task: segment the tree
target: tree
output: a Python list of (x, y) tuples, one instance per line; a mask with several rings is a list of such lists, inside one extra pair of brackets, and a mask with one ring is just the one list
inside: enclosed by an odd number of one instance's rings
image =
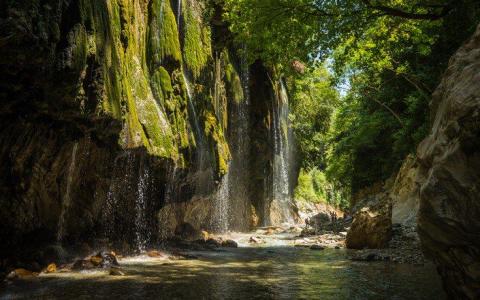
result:
[[(239, 42), (245, 43), (251, 60), (258, 58), (284, 72), (289, 72), (292, 61), (302, 61), (311, 67), (328, 61), (334, 76), (334, 85), (347, 87), (335, 113), (334, 124), (325, 135), (325, 107), (314, 107), (313, 97), (306, 97), (299, 93), (297, 106), (293, 121), (306, 157), (305, 167), (327, 168), (328, 179), (352, 193), (376, 182), (384, 180), (394, 174), (407, 154), (414, 151), (418, 143), (427, 132), (430, 95), (437, 85), (451, 55), (474, 30), (480, 19), (480, 1), (470, 0), (226, 0), (226, 17)], [(323, 154), (316, 158), (313, 154), (317, 148), (325, 148), (316, 153), (324, 153), (328, 147), (328, 158)], [(319, 124), (310, 121), (317, 115), (311, 109), (318, 110)], [(298, 82), (299, 90), (306, 90), (302, 83)]]

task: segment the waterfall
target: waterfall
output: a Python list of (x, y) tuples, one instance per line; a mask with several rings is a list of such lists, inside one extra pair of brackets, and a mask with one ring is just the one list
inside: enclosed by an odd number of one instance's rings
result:
[(292, 222), (291, 207), (290, 182), (289, 178), (290, 162), (290, 145), (288, 137), (289, 127), (289, 107), (287, 91), (283, 81), (280, 79), (280, 90), (275, 100), (273, 107), (273, 130), (274, 150), (273, 173), (273, 199), (272, 203), (277, 206), (280, 220), (283, 222)]
[[(215, 202), (213, 220), (213, 227), (217, 233), (226, 233), (229, 229), (229, 224), (230, 194), (230, 172), (227, 172), (223, 177), (215, 196)], [(231, 165), (229, 164), (229, 170)]]
[(177, 5), (177, 18), (178, 32), (180, 36), (181, 28), (181, 21), (180, 17), (181, 19), (182, 5), (182, 0), (178, 0)]
[(231, 168), (230, 187), (231, 214), (233, 228), (241, 230), (248, 230), (250, 226), (251, 209), (251, 205), (248, 185), (250, 176), (250, 126), (249, 128), (250, 120), (249, 112), (250, 108), (250, 90), (249, 86), (250, 76), (248, 63), (246, 59), (246, 55), (242, 56), (240, 75), (242, 84), (243, 100), (235, 105), (236, 118), (234, 118), (235, 123), (231, 131), (230, 142), (233, 148)]
[(137, 250), (141, 252), (145, 252), (147, 244), (150, 238), (150, 231), (147, 224), (147, 218), (146, 214), (147, 208), (147, 192), (148, 188), (149, 172), (148, 168), (145, 164), (140, 168), (140, 172), (137, 187), (137, 195), (135, 205), (135, 233)]
[(182, 65), (182, 75), (184, 80), (188, 98), (187, 100), (189, 108), (193, 118), (193, 122), (194, 128), (196, 135), (198, 146), (202, 147), (204, 142), (203, 137), (202, 131), (201, 131), (197, 114), (196, 109), (193, 103), (193, 93), (191, 89), (191, 83), (186, 73), (185, 67), (186, 66)]
[(151, 217), (149, 213), (149, 204), (152, 198), (151, 191), (152, 183), (152, 179), (147, 159), (143, 155), (126, 149), (115, 161), (115, 165), (103, 212), (104, 232), (105, 238), (111, 242), (125, 241), (126, 239), (133, 244), (138, 252), (145, 252), (149, 242), (151, 241), (152, 227)]
[(171, 218), (175, 219), (175, 211), (171, 209), (173, 205), (176, 201), (178, 193), (178, 175), (179, 173), (177, 165), (173, 163), (169, 169), (167, 179), (165, 183), (164, 198), (164, 203), (163, 207), (159, 212), (158, 216), (159, 228), (159, 233), (160, 241), (163, 242), (165, 241), (174, 234), (173, 230), (171, 227)]
[(78, 142), (75, 142), (72, 149), (71, 159), (68, 170), (67, 177), (66, 190), (64, 195), (62, 204), (62, 208), (59, 220), (57, 232), (57, 241), (61, 241), (64, 237), (65, 233), (66, 214), (70, 207), (71, 203), (71, 188), (73, 177), (75, 170), (76, 158), (78, 150)]

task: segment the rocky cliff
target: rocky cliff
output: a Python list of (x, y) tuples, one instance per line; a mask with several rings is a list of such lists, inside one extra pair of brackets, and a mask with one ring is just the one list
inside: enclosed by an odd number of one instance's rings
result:
[(451, 59), (447, 70), (440, 85), (435, 92), (432, 103), (433, 118), (431, 132), (418, 148), (418, 154), (420, 166), (419, 170), (421, 178), (420, 205), (418, 224), (419, 232), (425, 252), (434, 260), (443, 279), (446, 290), (450, 297), (458, 299), (470, 298), (477, 300), (480, 296), (480, 224), (479, 220), (480, 210), (479, 192), (480, 187), (480, 37), (480, 27), (471, 40), (464, 44)]
[[(216, 228), (217, 224), (212, 224), (212, 214), (228, 215), (227, 226), (247, 230), (255, 216), (263, 218), (268, 199), (268, 182), (260, 182), (262, 178), (271, 178), (273, 154), (266, 150), (271, 148), (273, 86), (269, 78), (276, 77), (259, 62), (250, 68), (232, 43), (219, 6), (209, 1), (188, 0), (48, 1), (7, 1), (0, 3), (0, 97), (2, 104), (0, 111), (0, 224), (1, 255), (10, 255), (26, 243), (30, 246), (58, 242), (72, 243), (102, 239), (134, 242), (138, 248), (173, 233), (165, 225), (166, 218), (170, 227), (192, 222), (199, 228)], [(225, 198), (232, 199), (235, 213), (223, 210)], [(236, 190), (227, 197), (221, 191), (235, 185)]]

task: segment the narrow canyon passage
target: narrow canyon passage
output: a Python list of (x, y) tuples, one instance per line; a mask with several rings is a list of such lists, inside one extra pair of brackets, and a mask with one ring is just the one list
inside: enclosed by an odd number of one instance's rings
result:
[(442, 299), (480, 299), (480, 0), (0, 0), (0, 299)]

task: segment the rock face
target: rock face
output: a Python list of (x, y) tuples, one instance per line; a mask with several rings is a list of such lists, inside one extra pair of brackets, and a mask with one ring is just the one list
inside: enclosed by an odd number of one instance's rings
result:
[(347, 234), (346, 243), (347, 248), (352, 249), (362, 249), (367, 248), (371, 249), (386, 248), (391, 238), (392, 234), (391, 208), (391, 204), (383, 193), (379, 198), (375, 197), (365, 204), (364, 204), (362, 208), (354, 214), (354, 219), (350, 229)]
[(418, 227), (424, 251), (434, 260), (443, 279), (446, 290), (450, 297), (457, 299), (469, 298), (474, 299), (480, 298), (480, 175), (480, 27), (474, 35), (451, 59), (449, 66), (440, 85), (434, 94), (432, 105), (433, 121), (431, 132), (418, 148), (421, 180), (420, 205)]
[(392, 204), (392, 224), (400, 224), (408, 227), (415, 228), (417, 223), (417, 216), (419, 208), (419, 184), (417, 179), (418, 171), (418, 164), (416, 158), (411, 155), (410, 154), (404, 162), (389, 193)]
[[(271, 177), (274, 155), (271, 151), (272, 135), (273, 88), (270, 79), (276, 76), (259, 62), (252, 66), (246, 65), (236, 51), (226, 26), (221, 19), (221, 8), (213, 1), (184, 0), (181, 10), (167, 0), (76, 1), (31, 0), (1, 2), (0, 73), (0, 208), (0, 256), (12, 256), (12, 249), (33, 248), (57, 242), (81, 243), (93, 239), (132, 241), (139, 248), (173, 234), (178, 224), (189, 223), (197, 230), (207, 229), (217, 204), (217, 190), (228, 173), (234, 193), (228, 195), (236, 212), (229, 219), (235, 230), (247, 230), (256, 215), (263, 224), (265, 202), (270, 201), (268, 183), (261, 180)], [(214, 9), (213, 20), (203, 18), (206, 4)], [(162, 223), (163, 209), (173, 214), (166, 213), (167, 226)]]

